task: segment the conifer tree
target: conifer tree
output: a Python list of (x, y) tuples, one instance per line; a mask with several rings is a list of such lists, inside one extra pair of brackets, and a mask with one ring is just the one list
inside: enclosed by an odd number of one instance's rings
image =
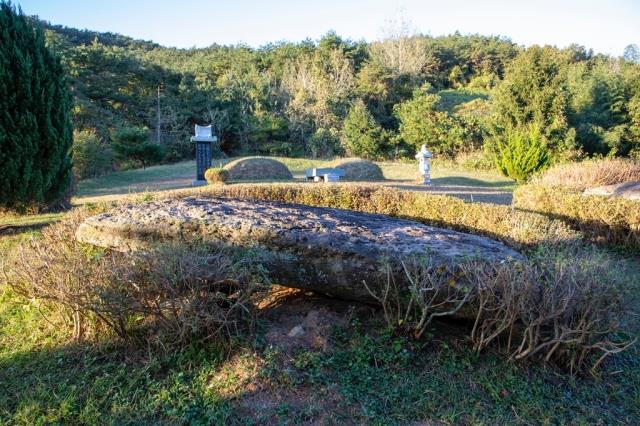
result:
[(387, 147), (388, 136), (370, 113), (363, 101), (359, 100), (352, 107), (344, 122), (343, 135), (343, 143), (346, 147), (350, 155), (372, 159), (376, 159), (382, 157)]
[(70, 118), (71, 99), (62, 67), (58, 58), (46, 48), (42, 30), (33, 26), (29, 20), (9, 2), (0, 1), (0, 208), (16, 209), (56, 202), (69, 186), (72, 168), (70, 150), (72, 143), (72, 126)]

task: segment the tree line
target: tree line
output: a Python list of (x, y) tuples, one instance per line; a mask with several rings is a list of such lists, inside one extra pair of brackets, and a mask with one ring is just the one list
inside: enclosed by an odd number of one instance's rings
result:
[(257, 48), (240, 45), (185, 49), (169, 48), (115, 34), (84, 31), (37, 22), (45, 28), (48, 45), (60, 55), (70, 77), (75, 103), (73, 118), (76, 130), (94, 132), (80, 135), (77, 139), (93, 138), (107, 149), (115, 133), (126, 127), (156, 129), (157, 91), (160, 87), (162, 156), (154, 154), (154, 160), (174, 161), (191, 157), (194, 148), (187, 141), (195, 123), (213, 122), (225, 153), (325, 157), (348, 154), (374, 159), (409, 157), (424, 143), (439, 156), (454, 157), (460, 153), (483, 150), (490, 158), (516, 134), (535, 132), (552, 159), (589, 155), (638, 156), (640, 151), (640, 77), (637, 52), (630, 45), (624, 59), (598, 54), (576, 44), (564, 49), (546, 46), (523, 48), (505, 38), (473, 35), (426, 36), (390, 31), (386, 39), (370, 43), (346, 40), (332, 31), (317, 41), (306, 40), (298, 43), (276, 43)]

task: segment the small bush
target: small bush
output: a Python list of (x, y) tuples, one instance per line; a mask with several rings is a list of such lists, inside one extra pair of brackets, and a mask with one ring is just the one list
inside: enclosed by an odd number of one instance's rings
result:
[(358, 158), (347, 158), (334, 161), (328, 166), (334, 168), (342, 168), (345, 172), (344, 180), (353, 181), (377, 181), (384, 180), (384, 176), (381, 168), (376, 164), (371, 161)]
[(224, 169), (228, 171), (228, 179), (232, 181), (270, 180), (293, 180), (293, 175), (283, 163), (269, 158), (257, 157), (248, 157), (232, 161), (224, 166)]
[[(516, 188), (513, 195), (513, 203), (517, 209), (544, 214), (566, 222), (592, 240), (597, 243), (640, 251), (640, 202), (617, 197), (607, 199), (597, 196), (585, 196), (579, 191), (553, 186), (529, 184)], [(580, 179), (581, 185), (586, 181)]]
[(75, 338), (90, 337), (100, 338), (112, 333), (122, 338), (160, 343), (164, 346), (183, 345), (196, 338), (219, 339), (235, 334), (250, 324), (253, 319), (251, 299), (257, 287), (251, 283), (249, 264), (240, 253), (196, 243), (159, 245), (155, 250), (144, 253), (117, 253), (78, 243), (75, 238), (75, 229), (89, 213), (85, 210), (71, 212), (66, 220), (46, 228), (39, 239), (35, 239), (23, 245), (3, 266), (4, 280), (17, 294), (62, 306), (73, 320)]
[(588, 160), (578, 163), (559, 164), (550, 168), (532, 179), (532, 183), (548, 186), (559, 187), (575, 190), (582, 191), (588, 188), (617, 184), (632, 181), (640, 181), (640, 161), (629, 159), (613, 158), (609, 159)]
[(469, 335), (476, 351), (480, 351), (500, 341), (499, 350), (506, 352), (512, 361), (533, 358), (549, 361), (553, 360), (575, 372), (589, 367), (594, 371), (605, 358), (629, 347), (634, 341), (618, 337), (630, 312), (629, 296), (631, 288), (625, 280), (619, 265), (609, 258), (596, 253), (550, 253), (543, 250), (530, 260), (519, 262), (488, 263), (483, 261), (471, 261), (453, 266), (432, 265), (428, 260), (409, 259), (402, 265), (406, 279), (398, 282), (388, 278), (380, 293), (370, 293), (382, 305), (387, 325), (410, 332), (415, 338), (420, 338), (433, 319), (440, 317), (454, 317), (464, 312), (464, 318), (475, 318)]
[(500, 172), (520, 183), (527, 181), (533, 174), (549, 166), (549, 152), (542, 138), (540, 131), (535, 127), (530, 127), (526, 130), (518, 129), (513, 129), (508, 131), (506, 137), (506, 142), (498, 145), (498, 151), (496, 159), (496, 164)]
[(206, 171), (204, 176), (206, 181), (210, 184), (224, 184), (228, 179), (229, 175), (229, 171), (221, 167), (216, 168), (210, 168)]

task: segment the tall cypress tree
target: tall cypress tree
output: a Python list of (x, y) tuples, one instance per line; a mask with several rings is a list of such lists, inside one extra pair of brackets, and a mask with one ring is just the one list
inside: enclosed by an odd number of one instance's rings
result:
[(70, 151), (72, 143), (72, 126), (70, 117), (71, 99), (62, 67), (58, 58), (46, 48), (43, 31), (33, 26), (27, 17), (8, 2), (0, 1), (0, 207), (12, 209), (47, 204), (58, 200), (69, 186), (72, 168)]

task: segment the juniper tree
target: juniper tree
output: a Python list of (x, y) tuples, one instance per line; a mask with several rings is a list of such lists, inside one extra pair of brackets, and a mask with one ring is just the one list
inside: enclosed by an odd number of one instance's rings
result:
[(42, 30), (33, 26), (27, 17), (8, 2), (0, 1), (0, 208), (14, 209), (51, 203), (59, 199), (69, 186), (72, 168), (70, 150), (72, 143), (72, 126), (70, 118), (71, 99), (62, 67), (58, 58), (46, 48)]

